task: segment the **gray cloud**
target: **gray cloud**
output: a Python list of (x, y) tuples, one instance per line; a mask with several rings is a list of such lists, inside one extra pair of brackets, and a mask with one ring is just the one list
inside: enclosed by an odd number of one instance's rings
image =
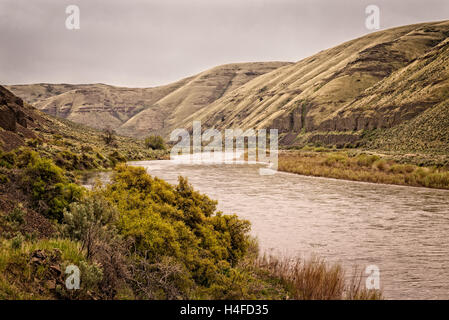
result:
[[(322, 50), (367, 33), (364, 24), (365, 17), (364, 8), (369, 4), (377, 4), (381, 9), (381, 29), (414, 23), (449, 19), (449, 1), (445, 0), (350, 0), (157, 0), (107, 0), (53, 0), (1, 0), (0, 5), (0, 83), (9, 84), (42, 82), (93, 83), (99, 82), (127, 86), (151, 86), (169, 83), (217, 65), (234, 62), (259, 61), (297, 61)], [(81, 13), (81, 30), (72, 31), (65, 29), (65, 7), (70, 4), (79, 5)]]

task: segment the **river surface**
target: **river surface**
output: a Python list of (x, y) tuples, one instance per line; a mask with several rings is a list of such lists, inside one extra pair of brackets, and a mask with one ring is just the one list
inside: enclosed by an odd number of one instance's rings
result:
[(369, 265), (379, 266), (381, 287), (387, 299), (449, 299), (449, 191), (430, 189), (355, 182), (323, 178), (309, 177), (279, 172), (273, 175), (259, 175), (261, 165), (237, 164), (184, 164), (166, 160), (134, 162), (129, 164), (145, 167), (150, 174), (175, 184), (179, 175), (187, 177), (194, 188), (218, 201), (218, 209), (227, 214), (235, 214), (252, 222), (252, 234), (258, 238), (261, 249), (278, 255), (306, 257), (319, 256), (330, 262), (339, 262), (351, 272), (355, 264), (362, 271)]

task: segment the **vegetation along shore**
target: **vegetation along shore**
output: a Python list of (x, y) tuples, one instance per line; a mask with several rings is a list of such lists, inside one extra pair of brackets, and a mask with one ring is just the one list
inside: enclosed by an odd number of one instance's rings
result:
[(368, 150), (353, 149), (343, 150), (329, 149), (321, 147), (316, 148), (304, 148), (300, 150), (282, 150), (279, 155), (279, 170), (297, 174), (367, 182), (445, 189), (449, 189), (449, 157), (430, 157), (426, 154), (421, 157), (413, 155), (382, 154)]

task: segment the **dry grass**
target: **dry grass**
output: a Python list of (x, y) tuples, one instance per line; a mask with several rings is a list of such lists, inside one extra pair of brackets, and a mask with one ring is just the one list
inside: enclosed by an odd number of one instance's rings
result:
[(305, 175), (326, 177), (349, 180), (402, 185), (436, 188), (449, 189), (449, 172), (447, 169), (432, 167), (421, 167), (409, 164), (399, 164), (392, 160), (381, 159), (379, 156), (363, 154), (355, 155), (350, 155), (344, 152), (327, 153), (307, 152), (284, 152), (279, 155), (279, 170), (287, 172)]
[(318, 258), (313, 258), (309, 260), (293, 259), (282, 259), (271, 256), (265, 256), (255, 260), (255, 268), (266, 272), (271, 276), (279, 280), (291, 295), (289, 298), (296, 300), (376, 300), (383, 299), (381, 291), (377, 290), (368, 290), (363, 287), (362, 282), (362, 275), (355, 270), (354, 274), (347, 279), (343, 269), (340, 265), (336, 264), (331, 265)]

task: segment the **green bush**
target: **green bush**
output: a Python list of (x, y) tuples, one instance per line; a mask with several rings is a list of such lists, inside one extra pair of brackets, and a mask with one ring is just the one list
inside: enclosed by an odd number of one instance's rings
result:
[(249, 245), (248, 234), (250, 227), (249, 222), (239, 219), (235, 216), (228, 216), (216, 211), (216, 202), (194, 190), (186, 179), (180, 178), (177, 186), (173, 186), (157, 178), (153, 178), (146, 173), (145, 169), (123, 165), (118, 165), (112, 181), (103, 191), (104, 196), (116, 205), (120, 213), (118, 224), (119, 231), (127, 240), (132, 242), (133, 253), (138, 261), (137, 265), (146, 264), (156, 264), (167, 258), (177, 262), (182, 270), (186, 270), (186, 278), (182, 282), (194, 281), (198, 287), (209, 287), (218, 280), (218, 275), (237, 264), (245, 254)]
[(148, 148), (155, 150), (165, 150), (166, 148), (164, 140), (161, 136), (157, 135), (151, 135), (145, 139), (145, 146)]
[(381, 159), (380, 158), (380, 157), (375, 155), (371, 155), (361, 154), (360, 155), (356, 157), (357, 164), (360, 166), (369, 167), (371, 167), (373, 164), (375, 162)]
[(69, 208), (64, 210), (63, 225), (64, 235), (70, 239), (80, 241), (85, 249), (87, 250), (87, 256), (90, 257), (95, 250), (95, 245), (100, 241), (108, 237), (108, 233), (113, 234), (114, 232), (114, 225), (118, 217), (118, 213), (115, 207), (113, 207), (111, 203), (99, 195), (95, 194), (85, 198), (79, 202), (75, 202), (70, 204)]
[(114, 166), (119, 163), (124, 162), (126, 161), (126, 157), (119, 152), (117, 151), (115, 151), (111, 153), (108, 158), (111, 163), (112, 166)]
[(43, 143), (38, 139), (26, 139), (25, 143), (26, 143), (27, 146), (31, 147), (36, 148)]
[(7, 175), (1, 174), (0, 175), (0, 182), (1, 184), (5, 184), (9, 182), (10, 181)]
[(345, 165), (348, 163), (348, 157), (344, 155), (340, 154), (336, 153), (338, 154), (332, 154), (328, 155), (324, 162), (325, 165), (330, 166), (334, 166), (338, 164)]
[(8, 152), (6, 153), (0, 153), (0, 167), (5, 167), (9, 169), (15, 166), (16, 162), (16, 154), (13, 152)]
[[(87, 260), (84, 253), (80, 248), (79, 243), (65, 239), (41, 239), (33, 242), (27, 241), (20, 235), (10, 240), (0, 240), (0, 299), (84, 299), (98, 299), (105, 298), (102, 291), (101, 284), (103, 280), (103, 268), (98, 264)], [(67, 290), (65, 286), (66, 275), (62, 274), (68, 265), (76, 265), (80, 268), (81, 281), (79, 290)]]
[(22, 180), (23, 188), (30, 193), (36, 208), (43, 212), (49, 218), (60, 220), (62, 219), (63, 211), (69, 204), (80, 199), (83, 192), (83, 188), (73, 183), (69, 183), (65, 177), (62, 169), (57, 166), (49, 159), (38, 158), (29, 163), (24, 172)]
[(18, 206), (14, 208), (12, 212), (7, 216), (7, 219), (9, 222), (16, 223), (19, 225), (22, 225), (25, 221), (25, 212), (21, 203)]
[(24, 239), (22, 235), (23, 234), (19, 234), (11, 240), (11, 248), (15, 250), (17, 250), (21, 248), (23, 243)]
[(39, 158), (39, 154), (36, 152), (28, 148), (22, 148), (18, 150), (17, 163), (17, 167), (20, 168), (25, 168), (29, 165), (31, 164), (31, 165), (37, 162)]

